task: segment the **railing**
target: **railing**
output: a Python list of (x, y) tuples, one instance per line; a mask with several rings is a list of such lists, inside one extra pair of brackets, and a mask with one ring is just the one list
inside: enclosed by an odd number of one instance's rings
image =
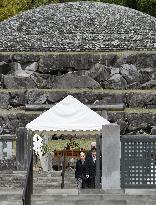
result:
[(65, 149), (64, 147), (63, 153), (63, 157), (62, 170), (61, 176), (62, 176), (61, 189), (65, 188), (64, 187), (64, 183), (65, 171), (65, 159), (66, 161), (65, 154)]
[(121, 187), (124, 188), (156, 188), (156, 180), (155, 176), (156, 170), (156, 135), (124, 135), (122, 136), (121, 137)]
[(23, 192), (22, 201), (23, 201), (23, 205), (31, 205), (31, 196), (33, 192), (33, 152), (31, 152), (28, 165), (28, 169), (26, 178), (25, 185)]

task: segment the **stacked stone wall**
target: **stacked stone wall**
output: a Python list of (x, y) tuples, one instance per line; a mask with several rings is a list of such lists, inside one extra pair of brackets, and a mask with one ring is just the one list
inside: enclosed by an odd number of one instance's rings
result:
[(74, 96), (82, 102), (86, 104), (103, 105), (124, 103), (126, 109), (123, 111), (108, 111), (108, 119), (112, 122), (117, 122), (121, 127), (121, 134), (144, 132), (150, 133), (152, 126), (155, 126), (156, 122), (156, 52), (141, 52), (137, 52), (89, 53), (91, 52), (83, 53), (0, 53), (0, 73), (1, 77), (0, 102), (0, 125), (3, 129), (3, 134), (15, 133), (17, 128), (24, 126), (29, 122), (38, 116), (42, 112), (36, 111), (26, 111), (26, 105), (34, 105), (55, 104), (61, 100), (69, 94)]
[(10, 89), (32, 89), (36, 88), (43, 89), (70, 89), (74, 88), (105, 89), (143, 89), (156, 88), (156, 52), (139, 52), (130, 53), (132, 52), (115, 53), (47, 53), (38, 54), (32, 53), (24, 53), (8, 54), (0, 53), (0, 80), (1, 88)]

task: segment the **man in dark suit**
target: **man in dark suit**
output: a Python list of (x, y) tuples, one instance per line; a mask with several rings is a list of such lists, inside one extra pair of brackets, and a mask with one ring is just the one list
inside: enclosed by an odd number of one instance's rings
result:
[(91, 142), (91, 148), (88, 152), (87, 151), (86, 160), (90, 157), (92, 156), (92, 149), (95, 148), (96, 148), (96, 142)]
[(83, 152), (80, 153), (80, 158), (76, 163), (75, 177), (77, 180), (77, 184), (79, 189), (82, 188), (87, 188), (88, 184), (87, 183), (87, 179), (89, 175), (87, 171), (87, 167), (85, 157), (85, 153)]
[(94, 146), (91, 150), (91, 155), (87, 157), (89, 158), (86, 159), (87, 165), (87, 171), (89, 175), (88, 178), (88, 183), (87, 181), (88, 185), (88, 188), (94, 189), (95, 188), (95, 184), (96, 170), (96, 149)]

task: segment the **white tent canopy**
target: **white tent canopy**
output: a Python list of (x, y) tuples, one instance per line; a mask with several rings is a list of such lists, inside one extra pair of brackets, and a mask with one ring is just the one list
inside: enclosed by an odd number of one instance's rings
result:
[(48, 110), (32, 121), (26, 125), (26, 128), (33, 131), (40, 132), (46, 131), (59, 133), (58, 132), (68, 132), (75, 131), (73, 132), (86, 131), (99, 131), (102, 129), (102, 125), (109, 124), (109, 121), (108, 121), (102, 117), (82, 103), (72, 96), (68, 94), (68, 96)]

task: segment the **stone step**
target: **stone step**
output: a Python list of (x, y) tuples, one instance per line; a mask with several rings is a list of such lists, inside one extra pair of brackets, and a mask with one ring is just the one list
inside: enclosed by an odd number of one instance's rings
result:
[(90, 189), (86, 189), (78, 190), (76, 186), (76, 188), (72, 188), (60, 189), (59, 188), (53, 189), (41, 187), (36, 188), (38, 189), (34, 189), (33, 193), (35, 197), (36, 196), (39, 194), (39, 195), (44, 197), (45, 196), (51, 196), (49, 197), (56, 196), (56, 198), (58, 194), (58, 197), (63, 196), (67, 196), (65, 195), (73, 196), (71, 195), (77, 196), (94, 195), (102, 196), (103, 195), (108, 196), (112, 195), (112, 194), (116, 196), (120, 196), (124, 195), (123, 192), (106, 193), (105, 191), (98, 189), (96, 190), (95, 188), (94, 190)]
[(55, 203), (59, 205), (65, 204), (71, 204), (76, 205), (74, 204), (95, 205), (103, 205), (101, 204), (110, 205), (152, 205), (156, 204), (156, 196), (146, 195), (135, 195), (115, 194), (91, 194), (81, 194), (77, 192), (69, 194), (67, 192), (70, 190), (67, 190), (66, 193), (60, 192), (60, 194), (56, 193), (57, 194), (48, 194), (42, 195), (44, 194), (39, 194), (39, 196), (34, 194), (32, 197), (32, 201), (33, 205), (41, 204), (48, 205)]
[(138, 199), (142, 199), (142, 198), (146, 199), (150, 198), (151, 199), (156, 200), (156, 190), (154, 189), (126, 189), (125, 191), (120, 189), (121, 190), (111, 190), (93, 189), (79, 189), (81, 190), (75, 189), (52, 189), (45, 189), (43, 188), (38, 190), (41, 192), (37, 193), (34, 193), (33, 196), (36, 196), (41, 195), (38, 197), (45, 197), (47, 196), (54, 197), (52, 196), (59, 197), (61, 196), (64, 197), (67, 195), (71, 197), (75, 196), (82, 197), (90, 196), (91, 197), (104, 197), (109, 198), (109, 197), (113, 198), (122, 199), (130, 199), (133, 197), (137, 197)]
[(21, 200), (22, 198), (23, 191), (19, 191), (19, 192), (11, 190), (13, 191), (9, 192), (9, 190), (7, 191), (3, 192), (5, 191), (0, 192), (0, 202), (4, 200), (4, 201), (7, 200), (5, 201), (10, 201)]
[[(51, 204), (60, 205), (98, 205), (96, 204), (101, 205), (126, 205), (125, 200), (97, 200), (99, 201), (93, 200), (95, 201), (80, 200), (66, 201), (68, 200), (62, 201), (58, 201), (54, 200), (52, 201), (44, 200), (36, 201), (32, 200), (32, 204), (35, 205), (53, 205)], [(133, 205), (135, 205), (134, 203)]]
[(0, 189), (8, 188), (9, 189), (19, 188), (23, 188), (25, 183), (26, 176), (26, 172), (9, 172), (11, 173), (5, 172), (1, 172), (0, 175)]
[(66, 193), (66, 194), (62, 192), (62, 194), (60, 191), (60, 194), (56, 193), (57, 194), (33, 194), (32, 198), (34, 201), (41, 200), (47, 200), (52, 201), (57, 200), (62, 201), (66, 200), (70, 201), (79, 200), (86, 200), (90, 201), (99, 200), (134, 200), (143, 200), (145, 201), (150, 199), (152, 201), (156, 201), (156, 196), (154, 195), (135, 195), (117, 194), (95, 194), (91, 193), (89, 194), (85, 194), (75, 193), (74, 195), (74, 191), (72, 194), (68, 194), (69, 188), (67, 192)]
[(37, 197), (38, 194), (45, 195), (62, 195), (60, 194), (67, 195), (78, 195), (79, 192), (78, 189), (74, 188), (76, 189), (72, 188), (73, 189), (58, 189), (60, 188), (53, 189), (43, 188), (39, 187), (39, 188), (33, 190), (33, 194), (35, 195), (35, 193)]
[[(62, 181), (62, 177), (35, 177), (33, 180), (34, 184), (37, 183), (49, 183), (52, 182), (50, 183), (57, 182), (61, 182)], [(76, 181), (75, 177), (70, 177), (66, 178), (66, 176), (64, 180), (68, 182), (73, 183)]]
[(10, 175), (22, 175), (20, 176), (26, 175), (27, 171), (18, 171), (6, 170), (2, 170), (4, 171), (0, 171), (0, 176), (3, 175), (9, 176)]
[[(51, 172), (33, 172), (33, 177), (35, 178), (37, 178), (42, 177), (40, 178), (45, 177), (49, 178), (54, 177), (61, 177), (61, 175), (62, 171), (53, 171)], [(65, 178), (71, 178), (75, 177), (75, 171), (70, 171), (72, 172), (65, 173)]]
[(0, 201), (0, 205), (23, 205), (23, 204), (22, 200), (18, 200), (12, 201), (13, 200), (9, 201), (11, 200), (7, 201), (6, 200), (4, 201)]
[(11, 189), (11, 190), (16, 189), (22, 189), (24, 187), (24, 183), (20, 183), (16, 184), (17, 183), (4, 184), (4, 183), (0, 185), (0, 190), (4, 188)]
[(22, 201), (23, 189), (17, 189), (14, 187), (13, 186), (11, 190), (11, 188), (6, 188), (7, 187), (3, 188), (0, 188), (0, 205), (23, 205)]
[(23, 189), (25, 188), (21, 187), (17, 187), (13, 186), (6, 187), (2, 186), (4, 187), (0, 187), (0, 193), (5, 193), (3, 194), (10, 193), (21, 193), (22, 194), (23, 193)]
[(147, 201), (141, 200), (115, 200), (117, 199), (111, 200), (113, 199), (108, 200), (104, 199), (105, 200), (80, 200), (66, 201), (68, 200), (62, 201), (55, 200), (51, 201), (45, 200), (36, 201), (32, 200), (32, 204), (35, 205), (53, 205), (51, 204), (60, 205), (155, 205), (156, 203), (156, 201), (148, 200)]
[(2, 175), (1, 173), (0, 177), (0, 181), (21, 181), (25, 180), (26, 176), (27, 175)]
[(54, 203), (57, 205), (69, 205), (67, 204), (74, 205), (78, 205), (76, 204), (83, 205), (155, 205), (156, 203), (156, 198), (155, 191), (150, 191), (150, 190), (146, 192), (148, 194), (141, 195), (139, 192), (135, 195), (133, 191), (129, 192), (131, 194), (125, 194), (120, 190), (119, 192), (117, 189), (116, 193), (106, 193), (106, 191), (97, 189), (92, 190), (86, 189), (82, 190), (74, 189), (43, 189), (41, 190), (43, 191), (39, 190), (37, 191), (41, 191), (32, 195), (32, 204), (35, 205), (39, 205), (43, 204), (46, 205), (50, 205)]
[(16, 179), (17, 178), (21, 179), (25, 178), (26, 174), (7, 174), (3, 173), (5, 174), (0, 174), (0, 177), (3, 178), (3, 177), (7, 178), (11, 178)]
[(58, 171), (44, 172), (46, 171), (36, 172), (34, 170), (33, 175), (34, 178), (39, 177), (61, 177), (61, 175), (62, 171)]
[(24, 183), (25, 185), (25, 180), (21, 181), (17, 181), (13, 180), (15, 181), (11, 181), (5, 180), (7, 181), (1, 181), (0, 186), (1, 187), (13, 187), (11, 186), (19, 187), (23, 187)]
[[(33, 185), (34, 189), (38, 190), (40, 188), (46, 188), (44, 189), (49, 188), (53, 189), (57, 188), (61, 188), (61, 182), (55, 182), (51, 183), (46, 183), (44, 184), (40, 183), (36, 183)], [(65, 182), (64, 184), (64, 188), (76, 188), (77, 187), (76, 183)]]

